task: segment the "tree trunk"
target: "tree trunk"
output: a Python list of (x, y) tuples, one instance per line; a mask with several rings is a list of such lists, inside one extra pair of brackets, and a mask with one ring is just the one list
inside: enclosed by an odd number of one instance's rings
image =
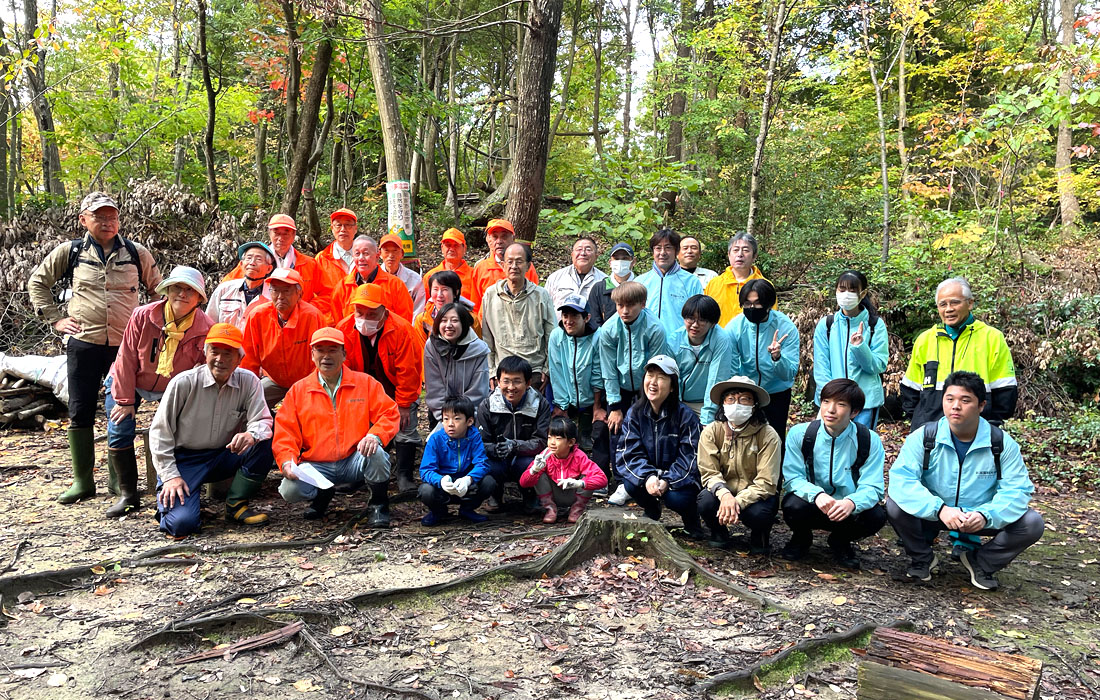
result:
[(257, 190), (259, 201), (262, 207), (267, 200), (269, 184), (269, 175), (266, 163), (266, 148), (268, 120), (260, 115), (255, 126), (255, 163)]
[(197, 0), (199, 59), (207, 101), (207, 120), (202, 143), (202, 151), (206, 167), (207, 189), (207, 197), (213, 204), (217, 205), (219, 201), (219, 195), (214, 158), (214, 148), (213, 143), (216, 121), (216, 95), (212, 82), (207, 49), (206, 24), (206, 12), (207, 8), (205, 0)]
[[(0, 218), (7, 219), (12, 211), (12, 204), (9, 200), (7, 160), (8, 160), (8, 145), (6, 128), (0, 126)], [(0, 81), (0, 125), (7, 125), (10, 112), (9, 90), (6, 81)], [(0, 63), (7, 66), (10, 58), (4, 21), (0, 17)]]
[(637, 19), (637, 6), (630, 0), (625, 0), (623, 10), (624, 48), (625, 54), (623, 106), (622, 119), (623, 129), (622, 160), (628, 160), (630, 152), (631, 128), (631, 111), (633, 84), (634, 35)]
[(530, 0), (527, 18), (528, 29), (518, 68), (517, 119), (516, 143), (510, 172), (514, 172), (511, 193), (506, 206), (505, 216), (514, 226), (517, 240), (529, 243), (534, 243), (544, 185), (550, 122), (550, 99), (554, 78), (563, 0)]
[(862, 36), (875, 96), (878, 127), (880, 167), (882, 193), (882, 233), (881, 262), (884, 266), (888, 260), (890, 244), (890, 209), (885, 120), (883, 110), (883, 84), (879, 81), (873, 53), (870, 46), (869, 12), (867, 6), (863, 5), (861, 10), (862, 14)]
[[(899, 48), (898, 61), (898, 99), (897, 116), (898, 120), (897, 141), (899, 160), (901, 168), (899, 189), (903, 202), (908, 203), (910, 199), (910, 194), (908, 190), (909, 174), (909, 158), (905, 133), (908, 127), (907, 112), (906, 74), (907, 32), (903, 32)], [(906, 235), (910, 235), (913, 225), (913, 218), (911, 214), (906, 214)]]
[[(456, 223), (459, 215), (459, 207), (457, 199), (459, 154), (460, 135), (459, 134), (460, 124), (457, 117), (456, 91), (455, 86), (459, 35), (455, 34), (452, 38), (448, 58), (448, 103), (449, 107), (447, 120), (448, 128), (448, 147), (447, 160), (448, 188), (446, 206), (452, 208)], [(458, 16), (461, 16), (462, 2), (458, 3)]]
[(603, 0), (595, 0), (595, 18), (593, 51), (594, 65), (593, 99), (592, 114), (592, 133), (595, 151), (602, 163), (604, 157), (604, 151), (603, 138), (600, 127), (601, 92), (603, 69), (603, 19), (604, 7)]
[[(182, 136), (176, 139), (173, 163), (174, 181), (177, 187), (182, 184), (182, 177), (186, 154), (186, 138)], [(194, 63), (194, 52), (189, 50), (187, 60), (184, 71), (181, 77), (183, 84), (183, 90), (181, 104), (185, 104), (188, 102), (191, 89), (191, 77), (193, 73)]]
[(746, 221), (746, 230), (750, 233), (754, 232), (756, 212), (758, 208), (761, 189), (761, 173), (764, 153), (770, 122), (777, 63), (782, 44), (782, 39), (784, 27), (794, 3), (788, 6), (786, 0), (780, 0), (771, 32), (772, 36), (772, 43), (766, 75), (759, 128), (751, 172), (748, 214)]
[[(1080, 220), (1080, 206), (1076, 196), (1071, 162), (1073, 145), (1069, 122), (1063, 119), (1058, 125), (1055, 163), (1063, 234), (1069, 235), (1076, 231)], [(1076, 0), (1059, 0), (1061, 20), (1061, 43), (1065, 50), (1064, 55), (1066, 65), (1059, 77), (1058, 95), (1068, 100), (1072, 91), (1072, 48), (1075, 43)]]
[[(65, 187), (61, 178), (62, 171), (51, 106), (46, 97), (48, 87), (46, 80), (46, 52), (44, 48), (33, 51), (34, 60), (27, 63), (25, 72), (32, 101), (31, 105), (36, 119), (41, 141), (43, 185), (45, 192), (62, 200), (66, 197)], [(35, 34), (38, 29), (38, 11), (37, 0), (25, 0), (24, 46), (36, 46)]]
[(674, 161), (679, 162), (683, 161), (683, 118), (686, 111), (687, 96), (685, 90), (687, 65), (691, 57), (691, 47), (690, 43), (694, 20), (694, 0), (680, 0), (680, 21), (675, 35), (676, 47), (676, 64), (673, 74), (673, 81), (677, 86), (672, 96), (669, 117), (668, 156)]
[(551, 151), (560, 124), (567, 110), (569, 102), (569, 92), (576, 53), (577, 36), (580, 32), (580, 23), (583, 0), (575, 0), (570, 37), (570, 45), (568, 61), (563, 72), (561, 92), (561, 102), (557, 113), (554, 117), (549, 133), (547, 151)]
[[(415, 205), (421, 181), (423, 150), (414, 148), (410, 156), (409, 174), (410, 178), (410, 196)], [(433, 90), (434, 71), (428, 68), (428, 57), (430, 49), (430, 42), (426, 38), (421, 40), (420, 65), (420, 78), (422, 84), (426, 84), (429, 90)], [(422, 112), (414, 136), (413, 142), (417, 146), (421, 146), (430, 115)]]
[(368, 2), (365, 6), (367, 18), (365, 24), (369, 62), (375, 89), (375, 96), (379, 113), (385, 156), (386, 177), (389, 182), (409, 181), (409, 159), (405, 131), (401, 122), (392, 69), (383, 34), (383, 17), (380, 3)]
[[(325, 94), (333, 50), (332, 41), (326, 38), (319, 42), (306, 92), (299, 123), (298, 137), (294, 145), (292, 156), (287, 178), (287, 184), (280, 211), (291, 216), (296, 216), (302, 194), (302, 189), (311, 168), (315, 134), (319, 119), (321, 102)], [(331, 29), (333, 23), (325, 22), (326, 29)]]
[(286, 116), (285, 120), (290, 148), (287, 150), (293, 152), (299, 132), (298, 105), (300, 94), (301, 71), (300, 44), (294, 5), (290, 0), (282, 0), (282, 7), (287, 28), (288, 48), (288, 58), (286, 82)]

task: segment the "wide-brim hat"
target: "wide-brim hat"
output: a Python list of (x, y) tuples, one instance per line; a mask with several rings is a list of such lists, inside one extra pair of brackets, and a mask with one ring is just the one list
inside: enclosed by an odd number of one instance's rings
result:
[(155, 291), (162, 296), (166, 296), (168, 288), (174, 284), (183, 284), (195, 290), (201, 298), (203, 303), (207, 303), (208, 299), (205, 289), (205, 284), (203, 276), (200, 271), (194, 268), (186, 266), (176, 266), (171, 272), (169, 276), (163, 279), (161, 283), (157, 286)]
[(716, 383), (710, 390), (710, 401), (719, 407), (722, 403), (722, 398), (725, 393), (730, 390), (735, 389), (751, 391), (756, 397), (758, 406), (762, 408), (766, 406), (770, 403), (770, 397), (769, 393), (749, 378), (745, 376), (734, 376), (727, 380)]

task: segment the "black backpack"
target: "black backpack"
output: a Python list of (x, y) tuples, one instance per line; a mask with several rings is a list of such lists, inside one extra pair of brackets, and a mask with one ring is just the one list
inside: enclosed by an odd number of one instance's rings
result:
[[(858, 485), (859, 473), (869, 456), (871, 442), (870, 435), (870, 429), (865, 425), (858, 423), (854, 423), (857, 430), (857, 448), (856, 457), (851, 466), (853, 483)], [(813, 452), (817, 435), (821, 427), (821, 420), (817, 419), (810, 422), (802, 440), (801, 450), (804, 461), (806, 463), (808, 480), (816, 485), (813, 466), (814, 462)]]
[[(867, 338), (868, 348), (873, 339), (879, 317), (878, 315), (869, 310), (868, 313), (868, 324), (870, 327), (870, 332)], [(828, 343), (831, 339), (831, 329), (833, 325), (835, 313), (830, 313), (825, 318), (827, 338)]]
[[(55, 297), (60, 301), (64, 291), (71, 288), (75, 269), (79, 265), (81, 255), (90, 245), (85, 237), (70, 240), (68, 262), (65, 273), (57, 280), (54, 286)], [(132, 264), (136, 267), (139, 280), (139, 289), (144, 287), (148, 291), (144, 282), (141, 261), (136, 246), (131, 240), (119, 235), (118, 237), (130, 256), (130, 260), (122, 264)]]
[[(931, 453), (935, 445), (938, 428), (938, 421), (931, 421), (923, 426), (923, 462), (922, 471), (928, 470), (929, 466)], [(1000, 427), (990, 424), (991, 451), (993, 456), (997, 481), (1002, 478), (1001, 457), (1003, 450), (1003, 432)]]

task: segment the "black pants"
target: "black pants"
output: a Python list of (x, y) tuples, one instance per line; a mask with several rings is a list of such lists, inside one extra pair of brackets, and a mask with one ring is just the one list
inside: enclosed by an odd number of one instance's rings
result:
[(792, 393), (791, 388), (784, 391), (770, 394), (770, 403), (762, 409), (769, 424), (779, 435), (781, 445), (785, 443), (786, 432)]
[(473, 489), (467, 492), (466, 496), (460, 499), (447, 493), (443, 488), (424, 482), (420, 484), (418, 491), (418, 499), (434, 512), (441, 513), (446, 511), (449, 504), (458, 503), (461, 509), (474, 510), (490, 497), (497, 488), (497, 482), (492, 475), (486, 475), (482, 480), (476, 483)]
[(662, 498), (653, 497), (648, 491), (643, 484), (636, 487), (626, 484), (626, 489), (638, 506), (642, 507), (648, 517), (659, 521), (661, 516), (662, 503), (672, 510), (680, 515), (686, 527), (690, 528), (698, 524), (698, 512), (696, 502), (696, 493), (694, 485), (687, 488), (677, 489), (669, 489)]
[(93, 427), (97, 408), (99, 404), (99, 391), (117, 355), (118, 346), (98, 345), (68, 338), (66, 349), (69, 402), (70, 428), (86, 428)]
[(610, 432), (605, 421), (594, 421), (593, 416), (593, 406), (579, 409), (571, 406), (566, 410), (569, 418), (577, 422), (581, 447), (587, 451), (589, 456), (610, 480), (611, 448)]
[(622, 433), (626, 413), (630, 407), (637, 398), (640, 392), (631, 391), (624, 388), (620, 391), (622, 411), (624, 417), (618, 433), (612, 433), (609, 429), (610, 458), (611, 470), (621, 484), (622, 480), (618, 475), (617, 457), (619, 445), (619, 439)]
[(885, 508), (880, 504), (859, 513), (854, 513), (843, 521), (837, 522), (832, 521), (815, 505), (792, 493), (787, 493), (782, 502), (782, 507), (784, 519), (792, 531), (792, 540), (811, 539), (813, 530), (824, 530), (830, 532), (829, 540), (830, 544), (850, 543), (874, 535), (885, 525), (887, 517)]
[[(739, 521), (758, 537), (768, 534), (776, 521), (779, 508), (779, 500), (777, 494), (751, 504), (740, 511)], [(698, 508), (700, 515), (712, 533), (720, 533), (726, 528), (719, 523), (717, 514), (720, 503), (719, 499), (711, 490), (703, 489), (698, 496)]]

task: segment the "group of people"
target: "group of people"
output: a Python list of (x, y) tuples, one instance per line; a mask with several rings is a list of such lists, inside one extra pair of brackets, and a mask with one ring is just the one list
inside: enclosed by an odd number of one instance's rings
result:
[[(997, 588), (995, 574), (1043, 534), (1042, 517), (1028, 507), (1032, 488), (1017, 445), (999, 426), (1015, 409), (1017, 380), (1003, 334), (973, 317), (973, 294), (965, 278), (946, 279), (935, 292), (941, 322), (918, 336), (901, 390), (913, 429), (884, 484), (885, 452), (875, 430), (884, 399), (881, 377), (889, 360), (889, 337), (862, 272), (847, 270), (836, 279), (836, 310), (817, 322), (813, 342), (816, 419), (788, 429), (791, 390), (800, 366), (800, 336), (792, 320), (778, 309), (776, 289), (756, 265), (758, 245), (751, 233), (736, 234), (728, 244), (729, 267), (721, 274), (699, 267), (702, 242), (664, 228), (649, 238), (652, 268), (635, 275), (635, 249), (623, 241), (609, 249), (609, 275), (596, 268), (598, 243), (586, 235), (573, 242), (570, 263), (539, 284), (530, 247), (518, 243), (508, 220), (491, 220), (485, 230), (489, 254), (470, 266), (463, 232), (450, 228), (441, 239), (442, 263), (422, 276), (404, 265), (401, 238), (359, 235), (356, 213), (344, 208), (331, 213), (332, 243), (314, 258), (295, 248), (296, 223), (286, 214), (270, 218), (267, 239), (239, 246), (239, 264), (210, 294), (200, 271), (181, 265), (163, 279), (149, 250), (120, 235), (117, 202), (98, 191), (83, 199), (79, 220), (87, 234), (53, 249), (27, 281), (38, 314), (67, 338), (73, 485), (57, 499), (68, 504), (94, 495), (94, 418), (101, 384), (107, 391), (109, 489), (120, 497), (106, 512), (114, 518), (138, 508), (134, 414), (141, 401), (159, 402), (148, 434), (157, 483), (157, 513), (162, 531), (179, 538), (200, 528), (199, 489), (205, 482), (229, 480), (225, 519), (248, 526), (267, 522), (250, 504), (272, 467), (281, 471), (280, 493), (288, 502), (309, 501), (303, 517), (322, 518), (337, 489), (370, 488), (369, 525), (389, 527), (388, 489), (394, 472), (397, 491), (417, 491), (427, 527), (444, 521), (452, 504), (460, 517), (477, 523), (504, 506), (504, 485), (516, 482), (524, 511), (576, 523), (596, 493), (618, 506), (633, 501), (656, 520), (665, 506), (681, 516), (686, 534), (731, 547), (730, 525), (746, 527), (750, 552), (766, 553), (780, 511), (793, 532), (781, 555), (793, 560), (807, 556), (815, 530), (824, 530), (837, 563), (858, 568), (857, 542), (891, 522), (911, 559), (908, 576), (927, 581), (937, 564), (931, 542), (946, 529), (975, 586)], [(430, 430), (425, 442), (417, 428), (423, 402)], [(164, 297), (138, 307), (141, 287)]]

